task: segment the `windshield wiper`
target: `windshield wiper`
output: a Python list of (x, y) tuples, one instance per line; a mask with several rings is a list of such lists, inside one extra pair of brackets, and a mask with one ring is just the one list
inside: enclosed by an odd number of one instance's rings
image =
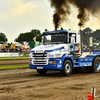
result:
[(55, 44), (66, 44), (63, 42), (53, 42), (49, 43), (44, 43), (44, 45)]
[(51, 42), (51, 44), (60, 44), (65, 42)]

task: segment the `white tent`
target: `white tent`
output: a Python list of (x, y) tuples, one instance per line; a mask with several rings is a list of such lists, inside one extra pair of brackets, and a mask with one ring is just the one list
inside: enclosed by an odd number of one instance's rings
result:
[(23, 44), (19, 43), (15, 43), (15, 46), (21, 46)]
[(2, 46), (2, 44), (0, 44), (0, 49)]

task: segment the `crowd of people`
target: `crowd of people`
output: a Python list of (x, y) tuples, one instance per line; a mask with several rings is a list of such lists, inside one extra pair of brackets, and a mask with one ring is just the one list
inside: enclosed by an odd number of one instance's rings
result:
[(20, 49), (18, 48), (13, 49), (9, 48), (0, 48), (0, 52), (16, 52), (20, 51), (21, 53), (21, 47)]
[(30, 50), (31, 49), (27, 48), (16, 47), (14, 48), (0, 48), (0, 53), (19, 53), (19, 57), (21, 55), (26, 56), (26, 54), (29, 54)]

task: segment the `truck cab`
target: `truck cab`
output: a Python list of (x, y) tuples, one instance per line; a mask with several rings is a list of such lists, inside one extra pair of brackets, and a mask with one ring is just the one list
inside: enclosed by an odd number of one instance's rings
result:
[[(62, 30), (52, 31), (46, 31), (42, 33), (42, 45), (40, 45), (34, 48), (30, 51), (30, 53), (29, 58), (30, 56), (29, 65), (30, 69), (36, 69), (39, 74), (44, 74), (48, 71), (46, 70), (58, 70), (65, 76), (67, 76), (71, 74), (73, 69), (76, 67), (87, 67), (88, 70), (93, 69), (92, 67), (90, 68), (93, 64), (93, 59), (94, 61), (95, 56), (93, 56), (95, 54), (91, 54), (92, 56), (90, 56), (90, 54), (84, 56), (84, 58), (80, 51), (79, 49), (78, 51), (78, 47), (80, 44), (80, 36), (79, 32), (78, 32), (74, 30), (66, 30), (60, 29)], [(100, 69), (100, 66), (99, 63), (97, 68)], [(97, 70), (96, 68), (95, 73)], [(100, 53), (96, 54), (99, 55), (99, 54)]]

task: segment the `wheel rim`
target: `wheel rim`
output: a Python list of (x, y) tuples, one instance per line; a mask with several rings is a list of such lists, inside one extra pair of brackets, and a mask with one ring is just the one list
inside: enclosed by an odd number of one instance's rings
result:
[(96, 63), (96, 69), (99, 70), (100, 70), (100, 62), (98, 60)]
[(65, 70), (68, 74), (70, 71), (70, 64), (66, 64), (65, 66)]

